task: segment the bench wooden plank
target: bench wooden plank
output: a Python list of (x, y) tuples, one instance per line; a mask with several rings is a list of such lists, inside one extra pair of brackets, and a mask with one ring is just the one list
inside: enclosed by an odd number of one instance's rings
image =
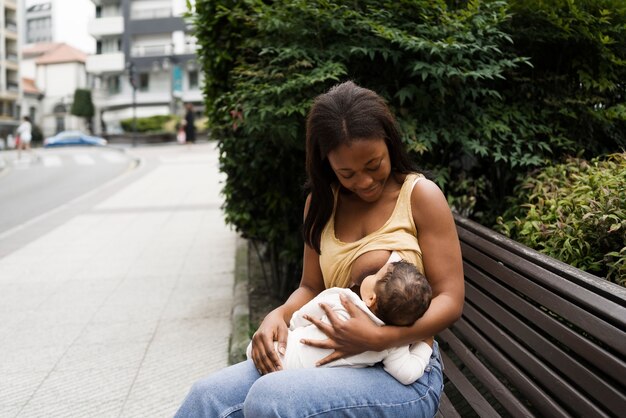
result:
[(448, 356), (443, 352), (441, 352), (442, 358), (446, 368), (446, 374), (449, 379), (453, 381), (455, 386), (464, 396), (473, 409), (482, 417), (487, 418), (497, 418), (501, 415), (484, 399), (480, 393), (463, 374), (454, 364)]
[[(589, 340), (553, 316), (538, 308), (533, 308), (527, 301), (512, 299), (506, 301), (539, 328), (560, 341), (564, 345), (580, 356), (590, 360), (604, 373), (621, 384), (626, 386), (626, 364), (623, 359), (609, 352), (605, 348), (598, 346), (596, 342)], [(491, 263), (487, 268), (490, 272), (490, 276), (485, 275), (477, 270), (472, 264), (465, 263), (464, 268), (467, 282), (476, 282), (482, 287), (498, 293), (498, 298), (504, 298), (504, 286), (510, 287), (533, 299), (537, 299), (536, 295), (546, 293), (544, 289), (533, 282), (526, 280), (517, 273), (510, 270), (483, 254), (477, 253), (469, 247), (463, 246), (465, 253), (472, 255), (477, 265), (485, 266)], [(608, 324), (602, 322), (596, 326), (611, 337), (605, 338), (607, 344), (613, 339), (624, 338), (626, 341), (626, 333)], [(551, 294), (541, 299), (553, 307), (559, 305), (559, 310), (566, 315), (568, 311), (567, 302), (555, 295)], [(575, 306), (570, 306), (569, 312), (589, 319), (584, 319), (585, 323), (596, 324), (599, 318), (592, 319), (592, 313), (583, 310)], [(596, 333), (591, 330), (585, 329), (584, 331), (592, 335)], [(496, 274), (503, 279), (495, 279), (492, 274)]]
[[(445, 330), (437, 336), (448, 344), (463, 363), (482, 384), (487, 388), (504, 408), (510, 413), (515, 416), (532, 416), (532, 414), (524, 404), (523, 404), (512, 394), (510, 389), (499, 380), (450, 330)], [(446, 375), (448, 375), (447, 371), (452, 360), (448, 360), (444, 365), (446, 371)]]
[[(453, 354), (455, 363), (446, 366), (446, 390), (459, 390), (449, 399), (443, 397), (441, 411), (450, 409), (448, 402), (457, 402), (460, 395), (472, 406), (489, 403), (496, 412), (505, 410), (513, 416), (615, 416), (626, 409), (626, 289), (536, 252), (470, 220), (454, 215), (462, 251), (466, 281), (466, 300), (462, 318), (448, 330), (439, 335), (443, 352)], [(468, 389), (467, 384), (476, 385), (475, 390)], [(464, 401), (458, 407), (468, 408)]]
[[(556, 314), (564, 318), (602, 342), (622, 356), (626, 356), (626, 331), (606, 321), (599, 309), (590, 310), (581, 306), (576, 298), (573, 302), (564, 298), (562, 293), (556, 292), (554, 287), (545, 287), (545, 283), (539, 283), (529, 280), (522, 275), (478, 251), (474, 247), (463, 243), (462, 250), (464, 254), (472, 264), (484, 270), (489, 271), (490, 276), (516, 289)], [(577, 297), (586, 297), (593, 302), (599, 305), (607, 305), (611, 303), (584, 289), (579, 289), (582, 293), (577, 293)], [(544, 271), (546, 278), (555, 282), (560, 279), (550, 272)], [(626, 316), (626, 308), (619, 307), (624, 312), (623, 323)], [(569, 296), (568, 292), (564, 292), (565, 296)], [(618, 310), (613, 308), (612, 312)]]
[[(487, 240), (519, 257), (556, 274), (561, 277), (571, 282), (588, 289), (598, 295), (623, 307), (626, 300), (626, 288), (621, 286), (616, 285), (591, 274), (529, 248), (469, 219), (463, 217), (457, 214), (454, 214), (455, 221), (458, 232), (462, 229), (472, 233), (476, 236)], [(624, 318), (621, 317), (620, 323), (624, 323)]]
[(440, 401), (439, 410), (435, 416), (437, 418), (461, 418), (461, 417), (452, 404), (444, 392), (442, 392)]
[(546, 416), (554, 417), (561, 416), (568, 416), (569, 414), (545, 392), (544, 388), (537, 383), (533, 378), (528, 376), (520, 370), (515, 364), (511, 362), (509, 357), (495, 348), (475, 326), (466, 321), (461, 321), (454, 325), (455, 334), (457, 333), (470, 343), (480, 354), (484, 358), (488, 359), (489, 365), (498, 371), (501, 375), (505, 376), (509, 384), (514, 388), (524, 387), (524, 395), (527, 400), (530, 401), (534, 408), (540, 410)]
[[(579, 285), (552, 271), (518, 256), (509, 250), (520, 245), (511, 241), (504, 245), (501, 238), (497, 244), (485, 238), (472, 234), (468, 231), (458, 227), (459, 237), (463, 243), (473, 248), (478, 252), (488, 254), (513, 270), (518, 272), (523, 276), (531, 279), (552, 292), (566, 297), (581, 307), (615, 326), (625, 329), (626, 307), (623, 303), (626, 298), (626, 288), (609, 283), (613, 288), (612, 298), (606, 298), (606, 286), (600, 286), (590, 291), (588, 282), (584, 282), (587, 287)], [(616, 339), (611, 342), (621, 345), (621, 354), (626, 355), (626, 342)], [(473, 259), (472, 255), (464, 253), (464, 258)], [(598, 293), (601, 288), (602, 294)], [(492, 230), (492, 235), (496, 235)]]
[[(544, 367), (548, 367), (569, 383), (578, 386), (595, 399), (598, 404), (604, 405), (609, 409), (614, 409), (626, 404), (626, 395), (615, 388), (615, 383), (601, 374), (596, 370), (590, 370), (586, 359), (572, 356), (558, 346), (550, 339), (534, 330), (521, 320), (510, 313), (497, 302), (482, 293), (470, 283), (466, 283), (468, 298), (472, 300), (472, 304), (489, 316), (492, 323), (506, 333), (539, 358)], [(543, 320), (552, 321), (556, 320), (547, 316)], [(596, 359), (592, 358), (590, 363), (594, 365)], [(504, 302), (511, 301), (507, 297)], [(498, 341), (493, 344), (498, 345)], [(518, 297), (513, 295), (509, 297)]]

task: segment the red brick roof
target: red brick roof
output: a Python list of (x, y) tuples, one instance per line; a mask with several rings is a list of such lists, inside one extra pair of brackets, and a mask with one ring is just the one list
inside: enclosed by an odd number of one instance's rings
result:
[(35, 61), (36, 64), (56, 64), (70, 62), (79, 62), (84, 63), (87, 58), (87, 54), (65, 43), (39, 43), (23, 50), (23, 57), (28, 58), (38, 57)]

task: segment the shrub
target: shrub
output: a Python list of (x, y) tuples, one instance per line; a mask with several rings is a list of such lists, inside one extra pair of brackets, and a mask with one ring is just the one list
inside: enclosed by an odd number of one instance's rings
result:
[[(175, 116), (165, 115), (157, 115), (143, 118), (136, 118), (136, 131), (141, 133), (150, 132), (166, 132), (166, 125), (171, 119), (175, 119)], [(133, 118), (121, 120), (122, 129), (126, 132), (133, 132)]]
[(603, 276), (615, 282), (626, 286), (626, 152), (588, 161), (578, 158), (571, 158), (566, 163), (549, 166), (527, 179), (517, 190), (517, 195), (510, 208), (498, 220), (497, 229), (523, 244), (584, 270)]
[(88, 127), (89, 132), (92, 133), (92, 119), (95, 113), (94, 106), (92, 100), (91, 90), (76, 88), (74, 95), (74, 99), (71, 108), (71, 114), (76, 116), (83, 117)]

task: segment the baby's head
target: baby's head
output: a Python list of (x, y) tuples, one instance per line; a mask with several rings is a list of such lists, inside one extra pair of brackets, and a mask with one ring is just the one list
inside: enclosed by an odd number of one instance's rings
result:
[(429, 306), (432, 296), (432, 290), (425, 276), (418, 271), (415, 265), (405, 261), (400, 261), (387, 264), (377, 273), (366, 277), (363, 281), (360, 288), (361, 297), (371, 311), (387, 325), (406, 326), (411, 325), (425, 313)]

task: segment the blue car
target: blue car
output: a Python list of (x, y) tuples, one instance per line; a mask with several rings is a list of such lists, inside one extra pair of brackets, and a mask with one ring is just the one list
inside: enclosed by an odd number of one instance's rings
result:
[(101, 137), (91, 136), (78, 131), (63, 131), (51, 137), (45, 138), (44, 143), (44, 147), (69, 146), (74, 145), (107, 146), (107, 140)]

